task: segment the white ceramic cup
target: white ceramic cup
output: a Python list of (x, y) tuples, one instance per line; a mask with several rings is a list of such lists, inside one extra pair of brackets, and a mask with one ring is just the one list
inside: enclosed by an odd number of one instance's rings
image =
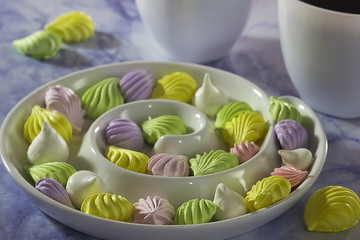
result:
[(278, 0), (278, 16), (281, 46), (286, 67), (291, 79), (295, 86), (301, 98), (317, 111), (337, 117), (346, 118), (353, 118), (360, 117), (360, 14), (352, 14), (333, 11), (321, 8), (296, 0)]
[(150, 0), (136, 0), (138, 9), (145, 26), (152, 36), (161, 51), (171, 60), (176, 60), (203, 63), (223, 57), (227, 54), (238, 38), (245, 26), (251, 10), (252, 0)]

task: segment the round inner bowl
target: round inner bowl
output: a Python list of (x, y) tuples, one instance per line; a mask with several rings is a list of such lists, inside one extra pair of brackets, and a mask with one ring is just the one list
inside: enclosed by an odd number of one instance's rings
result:
[(166, 198), (176, 207), (191, 199), (198, 198), (213, 199), (217, 185), (222, 182), (237, 192), (245, 194), (256, 181), (268, 175), (276, 167), (280, 165), (273, 139), (273, 129), (272, 124), (265, 136), (259, 152), (252, 158), (246, 162), (231, 169), (216, 173), (200, 176), (178, 177), (165, 177), (133, 172), (117, 166), (105, 158), (105, 153), (107, 145), (105, 138), (105, 130), (109, 122), (114, 119), (123, 118), (131, 120), (140, 125), (143, 121), (167, 114), (174, 115), (180, 117), (192, 132), (184, 135), (165, 135), (156, 142), (154, 146), (146, 145), (142, 152), (150, 156), (155, 153), (167, 153), (177, 155), (184, 155), (190, 158), (211, 150), (223, 149), (229, 152), (229, 147), (222, 141), (222, 137), (215, 134), (215, 131), (211, 128), (207, 118), (201, 111), (189, 104), (168, 100), (143, 100), (117, 107), (100, 116), (91, 126), (84, 137), (83, 143), (78, 155), (78, 163), (90, 165), (92, 171), (97, 173), (106, 183), (109, 191), (122, 195), (132, 202), (136, 201), (147, 196), (160, 196)]

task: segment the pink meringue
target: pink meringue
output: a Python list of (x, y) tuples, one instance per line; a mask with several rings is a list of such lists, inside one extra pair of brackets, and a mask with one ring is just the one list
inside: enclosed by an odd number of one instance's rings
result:
[(275, 168), (273, 172), (271, 172), (270, 176), (280, 176), (286, 178), (290, 183), (292, 188), (299, 185), (305, 180), (308, 173), (307, 171), (302, 171), (290, 166), (282, 166), (279, 168)]
[(45, 94), (45, 99), (46, 109), (56, 113), (59, 113), (66, 117), (71, 124), (74, 133), (78, 133), (81, 132), (82, 125), (84, 124), (84, 119), (85, 111), (81, 107), (81, 103), (80, 98), (76, 95), (72, 89), (59, 85), (55, 85), (57, 86), (52, 86), (47, 88)]
[(178, 156), (165, 153), (160, 153), (154, 155), (149, 159), (147, 169), (154, 175), (170, 177), (184, 177), (189, 176), (189, 168), (188, 159), (186, 156), (180, 155)]
[(156, 196), (152, 198), (148, 196), (146, 200), (142, 198), (137, 202), (133, 204), (134, 210), (133, 208), (132, 221), (134, 223), (150, 224), (159, 225), (168, 225), (173, 224), (173, 220), (175, 215), (175, 210), (173, 206), (169, 202), (169, 201), (164, 198)]
[(259, 147), (253, 142), (246, 141), (244, 144), (244, 142), (240, 142), (240, 144), (237, 144), (235, 143), (233, 148), (230, 149), (230, 153), (237, 157), (239, 164), (243, 163), (251, 158), (259, 152)]

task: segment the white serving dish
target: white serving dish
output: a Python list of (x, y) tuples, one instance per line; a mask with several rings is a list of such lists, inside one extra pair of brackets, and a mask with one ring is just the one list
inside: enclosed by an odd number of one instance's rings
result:
[[(152, 194), (157, 194), (168, 198), (176, 207), (184, 201), (194, 197), (212, 199), (215, 188), (218, 182), (223, 182), (233, 189), (244, 195), (256, 181), (269, 175), (273, 168), (280, 166), (280, 161), (276, 153), (273, 131), (273, 124), (268, 109), (269, 99), (264, 91), (252, 83), (236, 75), (217, 69), (200, 65), (184, 63), (140, 62), (129, 62), (106, 65), (84, 70), (61, 78), (51, 82), (37, 89), (27, 96), (14, 107), (5, 119), (0, 132), (0, 148), (3, 161), (6, 168), (11, 176), (28, 197), (39, 209), (60, 222), (72, 228), (93, 236), (109, 239), (137, 239), (145, 237), (151, 239), (220, 239), (238, 235), (256, 228), (270, 221), (286, 211), (310, 188), (320, 173), (325, 161), (327, 149), (327, 140), (321, 124), (313, 111), (299, 99), (294, 97), (280, 97), (284, 100), (294, 104), (304, 117), (303, 123), (309, 134), (309, 148), (314, 155), (315, 161), (306, 180), (286, 198), (264, 209), (232, 219), (204, 224), (181, 226), (176, 225), (164, 226), (145, 225), (114, 221), (89, 215), (67, 207), (49, 198), (36, 190), (33, 186), (32, 180), (28, 177), (23, 168), (27, 164), (26, 153), (29, 144), (23, 137), (23, 126), (35, 104), (44, 105), (43, 100), (45, 88), (49, 86), (59, 84), (72, 88), (80, 96), (86, 89), (104, 78), (116, 76), (120, 77), (130, 71), (141, 68), (146, 69), (154, 73), (155, 79), (176, 71), (183, 71), (189, 73), (200, 84), (205, 72), (209, 73), (215, 86), (223, 91), (231, 98), (248, 102), (254, 110), (259, 111), (270, 125), (268, 132), (261, 147), (261, 151), (252, 159), (245, 163), (227, 171), (200, 177), (174, 178), (165, 178), (131, 172), (112, 165), (98, 153), (95, 159), (99, 161), (88, 160), (93, 152), (87, 149), (94, 147), (102, 149), (101, 140), (92, 142), (86, 138), (93, 139), (91, 130), (103, 128), (100, 118), (109, 119), (127, 109), (131, 109), (131, 104), (126, 104), (109, 111), (103, 115), (91, 125), (90, 121), (86, 122), (85, 130), (80, 135), (74, 135), (69, 143), (71, 156), (69, 162), (78, 170), (87, 169), (98, 173), (107, 183), (111, 182), (111, 172), (120, 173), (120, 179), (123, 183), (110, 186), (109, 191), (119, 193), (133, 202)], [(173, 104), (172, 101), (157, 101), (161, 104)], [(134, 105), (149, 103), (145, 100)], [(201, 134), (201, 127), (194, 133)], [(155, 104), (157, 100), (148, 100)], [(193, 114), (198, 114), (195, 109)], [(185, 107), (181, 104), (180, 109)], [(100, 135), (93, 135), (99, 138)]]

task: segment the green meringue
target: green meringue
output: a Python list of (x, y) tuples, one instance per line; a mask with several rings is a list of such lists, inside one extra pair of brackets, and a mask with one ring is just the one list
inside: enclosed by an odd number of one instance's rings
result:
[(13, 41), (13, 47), (19, 52), (25, 55), (27, 55), (37, 59), (45, 59), (55, 56), (58, 51), (61, 47), (62, 43), (61, 37), (57, 34), (50, 31), (45, 30), (41, 30), (23, 38), (19, 39)]
[(175, 216), (175, 224), (179, 225), (198, 224), (210, 222), (212, 218), (215, 214), (217, 209), (217, 207), (212, 201), (205, 199), (193, 199), (189, 201), (182, 204), (177, 210)]
[(335, 232), (347, 230), (357, 224), (360, 217), (360, 200), (356, 193), (347, 188), (339, 186), (327, 186), (315, 192), (309, 199), (305, 207), (304, 214), (304, 220), (308, 230), (310, 231)]
[(112, 78), (107, 78), (90, 87), (82, 96), (81, 99), (82, 107), (86, 110), (86, 114), (90, 119), (94, 120), (107, 111), (111, 109), (124, 103), (124, 99), (120, 92), (118, 85), (119, 85), (120, 78), (110, 77)]
[(122, 221), (127, 221), (130, 219), (133, 209), (132, 204), (125, 198), (121, 196), (116, 194), (104, 193), (94, 193), (86, 198), (83, 202), (81, 206), (81, 211), (88, 214), (96, 216), (113, 220)]
[(243, 101), (231, 101), (220, 109), (216, 116), (215, 124), (215, 128), (223, 128), (226, 123), (227, 122), (231, 121), (231, 119), (237, 116), (244, 111), (253, 111), (250, 105), (247, 103)]
[(186, 126), (182, 119), (177, 116), (171, 115), (161, 115), (161, 116), (145, 121), (142, 124), (143, 135), (146, 141), (151, 144), (155, 144), (157, 140), (163, 136), (164, 135), (181, 135), (186, 134)]
[(266, 132), (267, 128), (267, 125), (261, 114), (255, 112), (245, 111), (241, 113), (236, 117), (232, 118), (232, 120), (226, 123), (222, 131), (223, 135), (224, 141), (228, 143), (231, 148), (235, 144), (239, 144), (247, 141), (252, 142), (256, 142), (262, 138)]
[(191, 170), (194, 176), (199, 176), (223, 171), (234, 167), (239, 165), (239, 163), (236, 157), (230, 153), (226, 152), (223, 150), (212, 150), (208, 153), (205, 153), (202, 155), (197, 154), (195, 158), (191, 158), (189, 161), (190, 170)]
[(44, 178), (50, 178), (55, 180), (58, 182), (65, 188), (68, 180), (72, 174), (76, 172), (75, 168), (71, 165), (67, 163), (61, 162), (47, 162), (49, 163), (45, 163), (36, 165), (29, 166), (31, 167), (26, 166), (25, 168), (28, 172), (34, 181), (36, 183), (39, 179)]
[(275, 123), (279, 122), (279, 121), (287, 119), (291, 119), (296, 121), (301, 124), (302, 120), (302, 117), (300, 113), (296, 107), (290, 103), (287, 102), (273, 96), (270, 97), (269, 111)]
[(147, 169), (147, 166), (149, 158), (148, 156), (140, 152), (135, 151), (117, 147), (113, 146), (108, 146), (105, 155), (106, 158), (113, 163), (118, 166), (128, 170), (140, 173), (146, 173)]

